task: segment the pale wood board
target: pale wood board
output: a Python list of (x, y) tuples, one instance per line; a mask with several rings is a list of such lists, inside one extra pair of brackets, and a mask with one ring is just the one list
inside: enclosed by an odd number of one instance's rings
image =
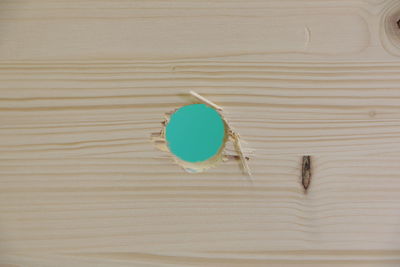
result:
[[(394, 26), (400, 10), (400, 1), (374, 0), (351, 0), (189, 1), (17, 0), (0, 0), (0, 266), (7, 266), (344, 266), (400, 266), (400, 31)], [(190, 90), (194, 90), (222, 107), (228, 120), (254, 152), (249, 162), (253, 175), (252, 185), (241, 172), (238, 162), (230, 161), (201, 174), (188, 174), (175, 164), (168, 153), (158, 151), (151, 142), (150, 134), (160, 130), (164, 114), (180, 106), (191, 103)], [(302, 155), (312, 155), (312, 181), (306, 194), (301, 184)]]

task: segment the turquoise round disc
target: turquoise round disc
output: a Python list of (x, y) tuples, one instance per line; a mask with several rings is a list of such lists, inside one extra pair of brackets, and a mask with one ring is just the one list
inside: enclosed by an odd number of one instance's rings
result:
[(204, 104), (193, 104), (179, 108), (176, 112), (171, 115), (169, 122), (166, 127), (166, 140), (170, 151), (181, 160), (189, 162), (199, 162), (207, 160), (216, 155), (223, 145), (225, 138), (225, 125), (223, 120), (218, 112), (212, 108)]

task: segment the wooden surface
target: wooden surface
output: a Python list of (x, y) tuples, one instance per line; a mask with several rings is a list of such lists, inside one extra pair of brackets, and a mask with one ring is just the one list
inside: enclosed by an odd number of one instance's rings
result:
[[(399, 0), (324, 0), (204, 1), (196, 0), (150, 1), (0, 0), (0, 266), (60, 266), (400, 266), (400, 30), (396, 26), (400, 8)], [(195, 90), (224, 108), (227, 118), (254, 152), (249, 164), (254, 176), (251, 185), (241, 173), (238, 162), (228, 162), (201, 174), (188, 174), (174, 164), (169, 155), (154, 148), (149, 135), (160, 130), (164, 113), (192, 101), (187, 92)], [(305, 195), (300, 179), (303, 155), (312, 155), (312, 181)]]

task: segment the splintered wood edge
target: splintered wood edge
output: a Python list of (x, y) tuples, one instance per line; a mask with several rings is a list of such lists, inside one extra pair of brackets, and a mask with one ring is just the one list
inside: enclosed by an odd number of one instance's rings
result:
[(251, 171), (247, 162), (247, 160), (243, 152), (243, 149), (241, 143), (239, 134), (233, 131), (231, 131), (232, 136), (234, 140), (234, 144), (242, 165), (243, 171), (247, 174), (251, 182), (252, 175)]
[(214, 108), (220, 112), (220, 114), (225, 122), (229, 129), (228, 130), (229, 133), (232, 137), (233, 138), (236, 151), (238, 153), (242, 166), (244, 172), (251, 178), (252, 176), (250, 169), (245, 157), (241, 143), (239, 134), (234, 131), (233, 130), (229, 123), (222, 113), (223, 112), (223, 108), (192, 90), (190, 92), (191, 95), (201, 102)]
[(190, 93), (192, 96), (201, 102), (203, 102), (203, 103), (212, 107), (219, 111), (223, 111), (222, 107), (221, 107), (209, 100), (195, 92), (191, 90)]
[[(184, 169), (189, 172), (200, 172), (215, 166), (218, 162), (226, 158), (240, 159), (241, 164), (243, 172), (251, 178), (252, 176), (247, 160), (250, 158), (245, 155), (241, 142), (239, 135), (234, 131), (223, 114), (222, 115), (223, 108), (219, 106), (213, 102), (193, 91), (190, 91), (190, 95), (192, 96), (202, 103), (207, 105), (217, 110), (221, 116), (227, 128), (226, 133), (224, 144), (227, 142), (230, 136), (233, 142), (235, 150), (238, 156), (234, 155), (224, 155), (223, 150), (225, 149), (225, 145), (220, 149), (222, 150), (210, 159), (203, 163), (190, 163), (182, 161), (171, 153), (173, 157), (175, 162)], [(167, 143), (165, 137), (165, 128), (168, 123), (170, 117), (177, 109), (165, 113), (164, 121), (161, 122), (162, 126), (162, 130), (159, 132), (151, 134), (151, 138), (156, 147), (160, 150), (166, 152), (170, 152), (168, 148)], [(250, 179), (251, 183), (253, 181)]]

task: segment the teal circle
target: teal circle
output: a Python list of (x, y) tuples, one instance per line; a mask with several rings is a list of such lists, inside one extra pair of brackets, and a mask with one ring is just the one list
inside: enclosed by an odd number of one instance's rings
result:
[(212, 108), (204, 104), (192, 104), (180, 108), (171, 115), (169, 122), (166, 127), (166, 140), (170, 151), (180, 159), (189, 162), (198, 162), (205, 161), (217, 154), (224, 144), (225, 138), (225, 124), (220, 114)]

